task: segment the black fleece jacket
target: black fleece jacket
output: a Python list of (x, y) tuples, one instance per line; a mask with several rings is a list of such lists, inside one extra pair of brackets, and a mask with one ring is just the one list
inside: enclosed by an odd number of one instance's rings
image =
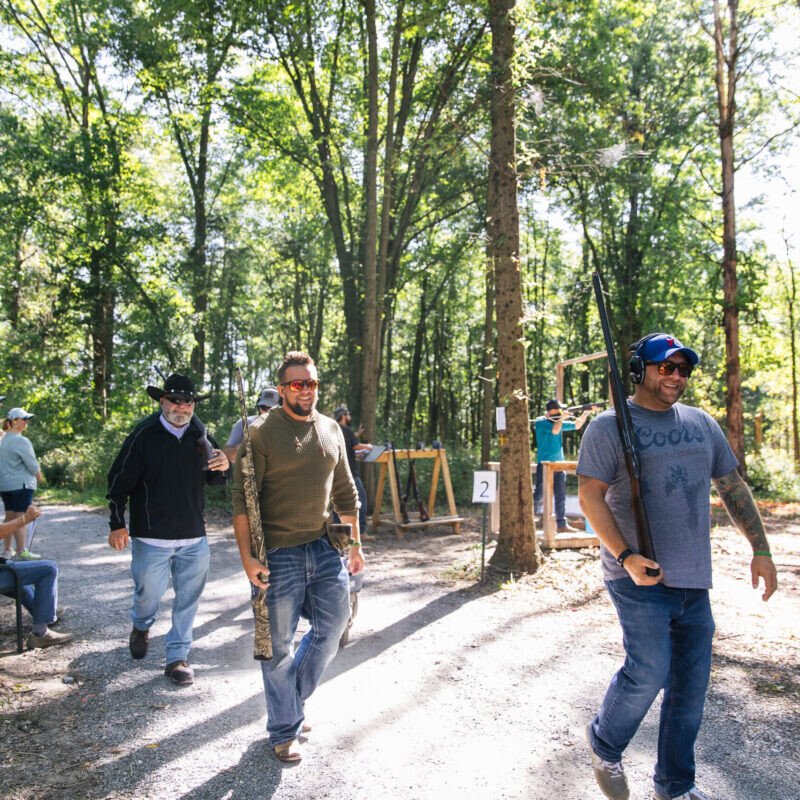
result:
[[(110, 510), (110, 530), (125, 527), (125, 507), (130, 498), (129, 536), (162, 539), (188, 539), (205, 535), (204, 514), (204, 484), (223, 485), (228, 479), (231, 471), (203, 471), (202, 467), (205, 461), (203, 445), (198, 441), (202, 433), (194, 416), (180, 440), (168, 431), (159, 420), (159, 411), (141, 421), (125, 441), (108, 474), (108, 495)], [(217, 445), (209, 436), (209, 440), (216, 449)]]

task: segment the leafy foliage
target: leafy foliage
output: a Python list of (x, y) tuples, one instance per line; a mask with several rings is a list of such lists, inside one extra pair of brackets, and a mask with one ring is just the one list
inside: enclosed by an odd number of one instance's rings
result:
[[(197, 410), (220, 440), (238, 415), (233, 372), (241, 364), (251, 396), (272, 381), (285, 349), (307, 347), (320, 364), (322, 411), (346, 402), (359, 415), (365, 385), (376, 387), (374, 440), (440, 440), (447, 446), (459, 500), (466, 503), (482, 425), (487, 166), (490, 86), (486, 4), (412, 0), (375, 8), (377, 66), (371, 71), (366, 4), (352, 0), (335, 3), (156, 0), (0, 0), (0, 215), (0, 394), (38, 414), (29, 431), (51, 482), (79, 488), (99, 485), (127, 430), (153, 408), (143, 389), (158, 380), (154, 369), (191, 371), (214, 396)], [(616, 335), (622, 347), (650, 329), (670, 329), (701, 352), (701, 368), (692, 377), (688, 399), (722, 418), (724, 360), (715, 141), (710, 119), (712, 50), (689, 6), (676, 0), (580, 0), (521, 2), (516, 8), (522, 284), (529, 403), (534, 417), (554, 393), (557, 362), (601, 349), (588, 275), (598, 268), (608, 283)], [(776, 450), (788, 450), (792, 391), (786, 290), (787, 254), (770, 252), (743, 216), (738, 271), (745, 418), (750, 446), (755, 414), (763, 411), (766, 442)], [(768, 55), (772, 24), (754, 17), (757, 55), (741, 92), (742, 145), (758, 168), (786, 141), (761, 123), (775, 115), (789, 126), (797, 99), (776, 78), (782, 66)], [(370, 80), (377, 82), (376, 310), (368, 300)], [(564, 399), (575, 404), (606, 397), (604, 366), (599, 360), (567, 369)], [(378, 374), (363, 373), (367, 315), (380, 319)], [(754, 461), (755, 474), (768, 491), (784, 492), (773, 479)]]

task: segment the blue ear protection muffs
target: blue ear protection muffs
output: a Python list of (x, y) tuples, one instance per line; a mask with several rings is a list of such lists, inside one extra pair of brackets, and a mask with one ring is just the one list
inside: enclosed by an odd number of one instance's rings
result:
[(646, 368), (646, 361), (641, 351), (646, 342), (655, 337), (669, 335), (662, 332), (656, 332), (648, 335), (633, 343), (628, 350), (631, 355), (629, 363), (629, 375), (633, 384), (638, 385), (643, 382)]

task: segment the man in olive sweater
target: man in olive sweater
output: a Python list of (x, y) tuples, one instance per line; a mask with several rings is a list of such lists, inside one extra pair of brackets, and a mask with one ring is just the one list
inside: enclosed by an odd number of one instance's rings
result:
[[(233, 497), (234, 529), (243, 565), (254, 592), (268, 587), (266, 601), (270, 619), (273, 659), (261, 662), (268, 716), (267, 728), (274, 753), (283, 761), (300, 761), (296, 743), (301, 732), (311, 730), (304, 722), (304, 703), (317, 687), (325, 668), (335, 654), (350, 613), (348, 571), (340, 555), (325, 535), (331, 500), (342, 521), (352, 525), (353, 535), (347, 554), (351, 573), (356, 574), (364, 568), (358, 521), (359, 498), (348, 464), (344, 439), (339, 424), (316, 411), (318, 381), (315, 363), (307, 353), (294, 351), (287, 354), (277, 374), (283, 405), (255, 421), (250, 428), (255, 472), (268, 563), (264, 565), (252, 555), (242, 476), (242, 450), (236, 459)], [(300, 614), (312, 623), (295, 652), (294, 639)]]

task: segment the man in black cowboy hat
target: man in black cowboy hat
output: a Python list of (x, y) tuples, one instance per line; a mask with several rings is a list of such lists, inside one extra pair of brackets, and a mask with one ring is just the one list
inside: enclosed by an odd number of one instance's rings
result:
[[(196, 395), (192, 381), (184, 375), (174, 374), (167, 378), (163, 389), (147, 386), (148, 395), (159, 403), (160, 410), (141, 421), (126, 439), (108, 475), (108, 497), (111, 510), (109, 544), (115, 550), (125, 549), (131, 539), (132, 555), (131, 570), (135, 588), (131, 615), (133, 622), (129, 643), (132, 658), (141, 660), (147, 653), (150, 629), (171, 574), (175, 596), (172, 609), (172, 626), (166, 637), (166, 674), (176, 685), (183, 686), (193, 683), (193, 672), (187, 663), (195, 614), (208, 572), (209, 554), (204, 522), (204, 484), (223, 485), (230, 475), (230, 465), (225, 455), (211, 439), (210, 456), (206, 431), (194, 413), (195, 404), (210, 395)], [(126, 527), (124, 516), (128, 498), (130, 502), (130, 527)]]

